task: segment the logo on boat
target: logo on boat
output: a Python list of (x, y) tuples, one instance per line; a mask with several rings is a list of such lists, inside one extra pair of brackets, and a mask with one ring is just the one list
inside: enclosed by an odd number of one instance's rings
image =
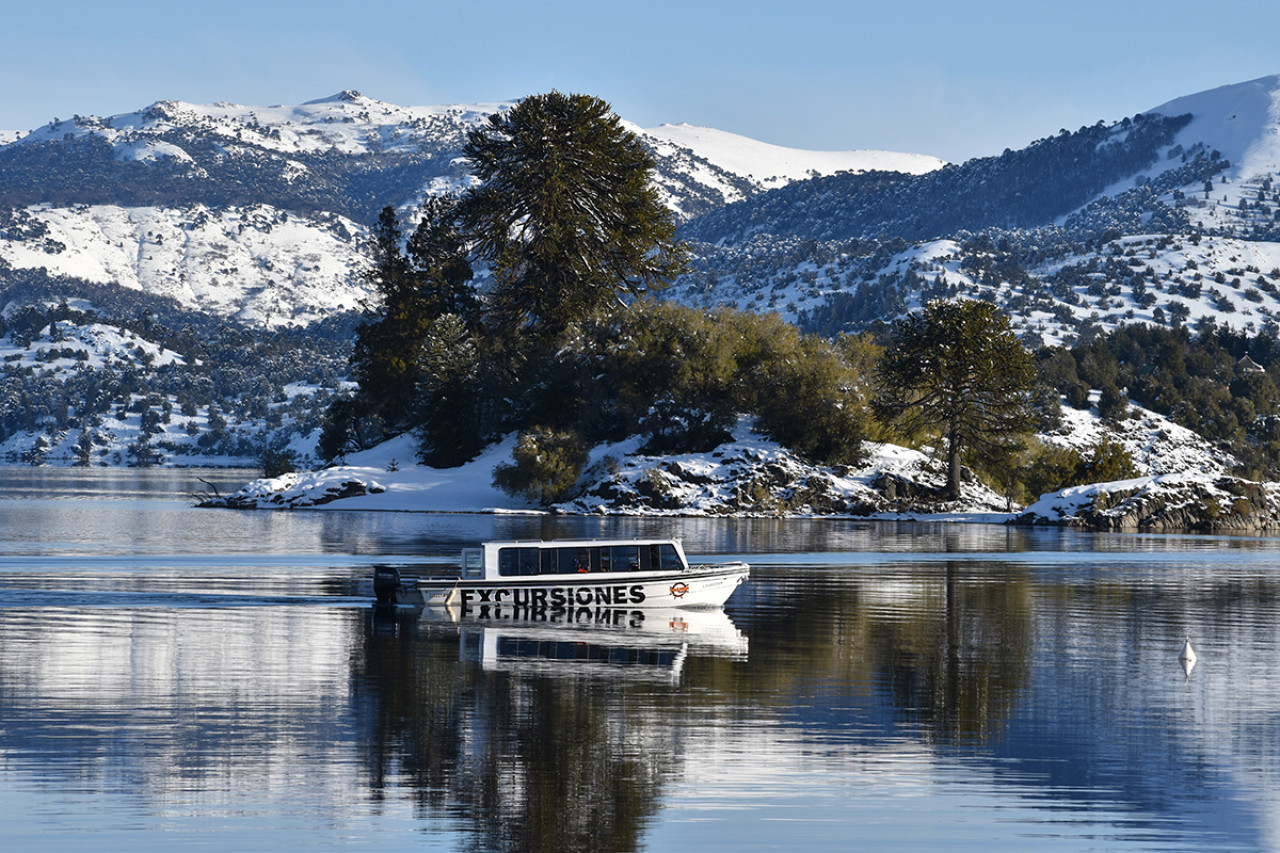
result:
[(670, 588), (670, 592), (672, 596), (678, 599), (683, 597), (690, 589), (687, 583), (683, 582), (675, 582)]
[(612, 606), (643, 603), (646, 596), (642, 585), (613, 584), (571, 587), (460, 588), (458, 592), (463, 608), (477, 603), (503, 604), (539, 608), (555, 608), (593, 606)]

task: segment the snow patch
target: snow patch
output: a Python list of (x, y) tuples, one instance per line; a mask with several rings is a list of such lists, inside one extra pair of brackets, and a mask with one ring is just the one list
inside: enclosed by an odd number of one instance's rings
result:
[(931, 156), (874, 150), (814, 151), (782, 147), (724, 131), (681, 123), (636, 131), (645, 136), (691, 150), (694, 154), (731, 173), (746, 176), (762, 187), (773, 188), (794, 181), (846, 171), (891, 171), (919, 175), (941, 168), (947, 162)]
[(1209, 143), (1232, 163), (1232, 176), (1242, 179), (1256, 175), (1280, 171), (1280, 134), (1276, 131), (1280, 123), (1280, 75), (1271, 75), (1254, 80), (1225, 86), (1175, 99), (1149, 111), (1171, 117), (1191, 113), (1194, 119), (1178, 134), (1176, 142), (1188, 148), (1198, 142)]

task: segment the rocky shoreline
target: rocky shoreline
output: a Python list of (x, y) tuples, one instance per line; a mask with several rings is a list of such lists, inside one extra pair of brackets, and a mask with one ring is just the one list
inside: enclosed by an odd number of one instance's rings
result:
[(1265, 484), (1225, 475), (1170, 474), (1068, 489), (1044, 497), (1008, 522), (1020, 525), (1056, 525), (1101, 532), (1162, 532), (1259, 534), (1280, 530), (1280, 484)]
[(1220, 470), (1156, 474), (1130, 480), (1073, 487), (1045, 495), (1028, 507), (1017, 508), (970, 476), (964, 480), (960, 501), (940, 500), (942, 477), (937, 462), (923, 453), (889, 445), (876, 445), (866, 466), (856, 469), (812, 465), (773, 443), (739, 439), (708, 454), (661, 457), (622, 452), (600, 455), (584, 474), (575, 498), (549, 507), (534, 506), (495, 491), (490, 484), (493, 461), (507, 455), (501, 448), (471, 469), (436, 470), (365, 459), (361, 463), (253, 481), (231, 495), (208, 495), (198, 506), (240, 509), (336, 509), (438, 512), (522, 512), (555, 514), (706, 517), (807, 517), (970, 521), (1027, 526), (1055, 526), (1103, 532), (1265, 533), (1280, 530), (1280, 485), (1262, 484), (1223, 474)]

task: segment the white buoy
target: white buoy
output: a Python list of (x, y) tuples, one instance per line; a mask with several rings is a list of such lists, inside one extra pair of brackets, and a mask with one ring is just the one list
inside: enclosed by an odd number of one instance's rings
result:
[(1179, 659), (1182, 665), (1185, 675), (1188, 679), (1196, 664), (1197, 656), (1187, 637), (1180, 654)]

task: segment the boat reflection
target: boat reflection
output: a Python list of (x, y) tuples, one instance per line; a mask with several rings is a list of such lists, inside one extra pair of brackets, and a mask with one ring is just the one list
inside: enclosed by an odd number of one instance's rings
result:
[(432, 635), (457, 634), (460, 663), (478, 664), (482, 670), (523, 676), (594, 677), (666, 681), (678, 681), (688, 656), (699, 656), (746, 661), (750, 641), (723, 610), (637, 609), (594, 607), (556, 609), (489, 605), (477, 607), (423, 609), (411, 630)]

